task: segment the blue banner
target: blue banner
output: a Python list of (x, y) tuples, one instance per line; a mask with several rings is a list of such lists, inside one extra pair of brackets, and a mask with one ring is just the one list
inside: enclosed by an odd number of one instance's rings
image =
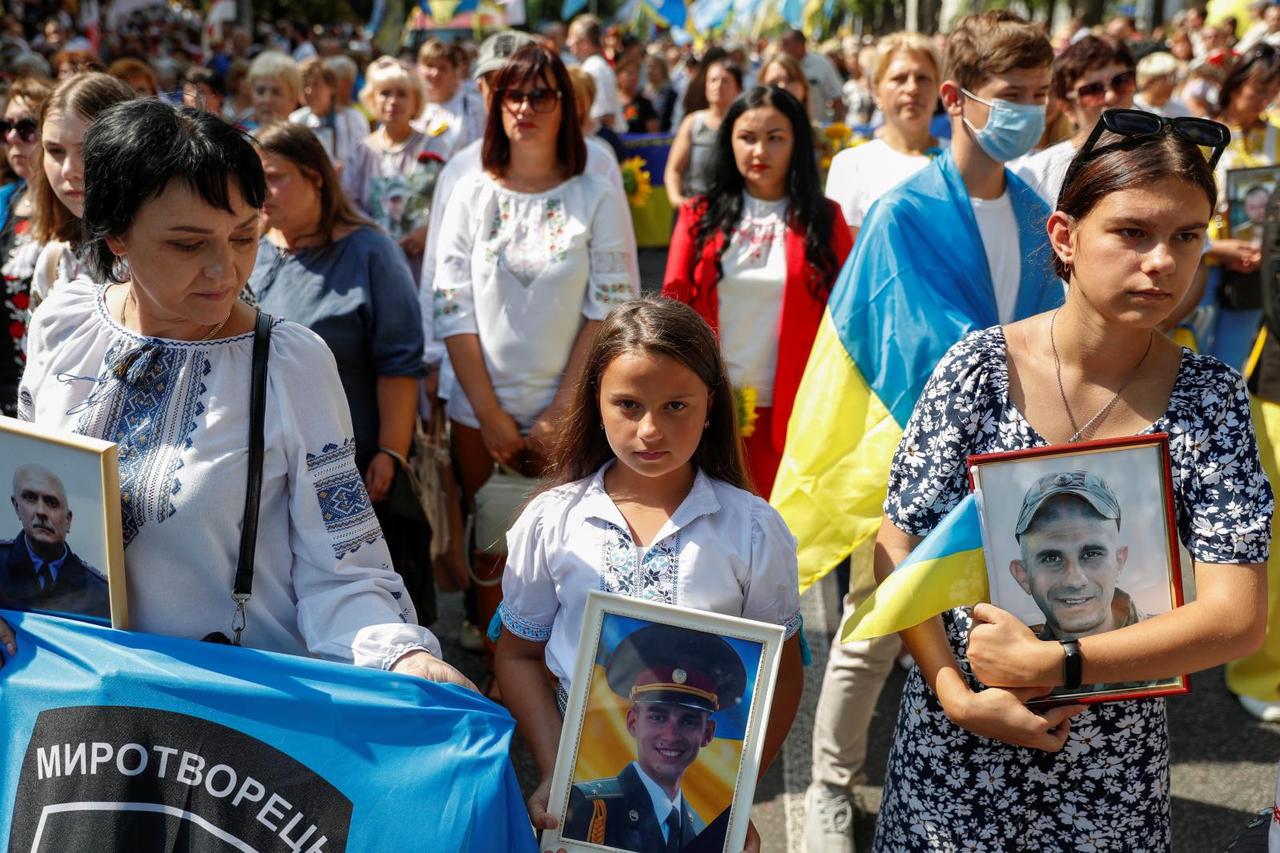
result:
[(391, 850), (533, 851), (537, 849), (508, 752), (514, 723), (505, 710), (472, 692), (411, 677), (271, 653), (128, 632), (36, 614), (0, 611), (17, 632), (18, 651), (0, 670), (0, 726), (5, 733), (0, 784), (0, 849), (14, 851), (184, 849), (191, 852), (330, 853)]

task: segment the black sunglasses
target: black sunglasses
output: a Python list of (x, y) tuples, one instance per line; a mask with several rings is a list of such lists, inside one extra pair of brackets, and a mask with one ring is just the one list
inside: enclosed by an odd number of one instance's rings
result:
[(1136, 73), (1132, 71), (1126, 71), (1114, 76), (1109, 82), (1094, 82), (1077, 87), (1073, 93), (1074, 98), (1083, 102), (1088, 101), (1096, 102), (1105, 97), (1106, 92), (1110, 90), (1118, 94), (1123, 94), (1136, 85)]
[(1207, 163), (1210, 170), (1214, 168), (1230, 140), (1230, 130), (1223, 124), (1207, 119), (1192, 117), (1168, 118), (1136, 109), (1109, 109), (1104, 111), (1076, 157), (1076, 162), (1084, 162), (1093, 151), (1104, 129), (1133, 139), (1154, 138), (1165, 132), (1171, 132), (1182, 139), (1201, 147), (1213, 149)]
[(34, 119), (25, 118), (14, 122), (7, 120), (0, 120), (0, 138), (6, 137), (12, 129), (23, 143), (32, 143), (38, 138), (38, 125)]
[(533, 111), (539, 113), (548, 113), (553, 111), (561, 96), (559, 91), (552, 89), (539, 87), (528, 91), (522, 91), (515, 89), (504, 89), (501, 94), (502, 100), (509, 108), (516, 109), (527, 101)]

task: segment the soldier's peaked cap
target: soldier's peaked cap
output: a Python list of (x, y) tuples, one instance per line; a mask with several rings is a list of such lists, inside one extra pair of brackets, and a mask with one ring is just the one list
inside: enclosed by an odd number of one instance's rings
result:
[(640, 629), (627, 636), (615, 647), (606, 664), (606, 675), (611, 689), (620, 696), (638, 703), (666, 703), (699, 709), (711, 713), (737, 705), (742, 699), (746, 684), (747, 674), (741, 658), (723, 638), (706, 632), (655, 623)]

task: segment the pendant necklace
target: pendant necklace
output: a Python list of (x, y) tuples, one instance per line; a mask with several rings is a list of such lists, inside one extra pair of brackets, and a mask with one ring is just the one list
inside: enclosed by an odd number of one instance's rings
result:
[(1050, 339), (1060, 397), (1074, 433), (1068, 438), (1068, 443), (1074, 443), (1092, 434), (1096, 425), (1100, 423), (1117, 403), (1122, 393), (1137, 374), (1150, 353), (1154, 339), (1154, 331), (1150, 335), (1146, 349), (1138, 363), (1120, 385), (1111, 398), (1100, 410), (1081, 427), (1077, 423), (1066, 397), (1063, 381), (1061, 365), (1054, 335), (1054, 327), (1059, 309), (1056, 309), (1051, 317), (1050, 328)]

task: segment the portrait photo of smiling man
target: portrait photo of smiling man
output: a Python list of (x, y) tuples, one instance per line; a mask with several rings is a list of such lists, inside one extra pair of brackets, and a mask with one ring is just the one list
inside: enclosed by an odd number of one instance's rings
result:
[(690, 845), (719, 814), (701, 815), (691, 804), (684, 791), (686, 774), (717, 736), (717, 711), (734, 708), (743, 697), (747, 675), (742, 659), (724, 639), (671, 626), (654, 624), (631, 633), (620, 642), (609, 657), (605, 671), (610, 689), (628, 704), (624, 726), (635, 757), (615, 776), (578, 782), (571, 788), (563, 837), (628, 851), (681, 851)]
[(107, 580), (99, 571), (75, 554), (68, 543), (74, 515), (62, 480), (48, 468), (38, 464), (26, 464), (18, 467), (13, 473), (11, 502), (22, 529), (12, 540), (0, 540), (0, 607), (49, 611), (109, 619), (110, 611)]
[(1034, 599), (1045, 620), (1031, 628), (1042, 640), (1072, 640), (1134, 624), (1143, 618), (1129, 595), (1118, 587), (1130, 551), (1123, 534), (1120, 502), (1102, 478), (1083, 471), (1049, 473), (1036, 481), (1025, 495), (1014, 533), (1022, 556), (1011, 561), (1008, 569), (1021, 588)]
[(1027, 704), (1035, 706), (1073, 701), (1093, 702), (1171, 695), (1189, 690), (1187, 675), (1142, 682), (1088, 682), (1077, 667), (1082, 657), (1079, 640), (1108, 632), (1122, 630), (1173, 610), (1184, 602), (1183, 580), (1193, 564), (1179, 540), (1166, 433), (1152, 433), (1104, 441), (971, 456), (968, 461), (975, 497), (988, 585), (986, 601), (1023, 624), (1036, 640), (1063, 646), (1063, 685)]

